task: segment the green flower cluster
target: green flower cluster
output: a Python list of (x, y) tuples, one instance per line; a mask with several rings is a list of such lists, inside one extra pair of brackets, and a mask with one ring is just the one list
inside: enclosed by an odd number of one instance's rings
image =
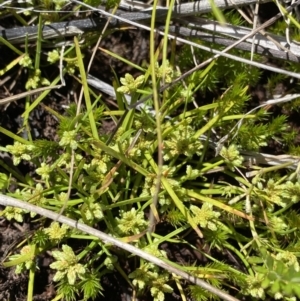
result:
[(14, 165), (18, 165), (22, 159), (23, 160), (30, 161), (35, 148), (34, 145), (28, 144), (23, 144), (19, 142), (15, 141), (14, 145), (7, 145), (5, 149), (13, 155), (13, 161)]
[(217, 231), (217, 225), (216, 223), (221, 214), (219, 212), (213, 211), (213, 205), (212, 205), (208, 203), (204, 203), (201, 208), (201, 210), (199, 207), (192, 205), (191, 204), (190, 209), (194, 216), (193, 218), (196, 224), (198, 224), (203, 228), (207, 228), (213, 231)]
[(142, 290), (146, 288), (146, 287), (150, 287), (150, 291), (154, 301), (164, 301), (165, 298), (164, 293), (172, 293), (173, 291), (172, 287), (166, 283), (169, 281), (169, 274), (165, 272), (161, 272), (159, 268), (154, 265), (149, 263), (145, 263), (133, 272), (127, 276), (130, 278), (133, 278), (133, 285), (137, 287), (138, 290)]
[(63, 251), (54, 251), (52, 252), (52, 256), (57, 260), (51, 264), (50, 268), (57, 270), (56, 274), (54, 276), (53, 280), (55, 281), (59, 281), (65, 277), (67, 277), (68, 281), (70, 285), (74, 285), (77, 277), (81, 279), (83, 279), (86, 272), (86, 270), (84, 266), (78, 262), (77, 258), (72, 249), (72, 248), (67, 245), (63, 245), (62, 248)]
[(148, 221), (145, 221), (144, 214), (142, 211), (138, 211), (134, 208), (131, 208), (131, 210), (126, 212), (122, 210), (120, 212), (120, 218), (116, 217), (117, 227), (116, 227), (118, 232), (122, 235), (128, 235), (137, 234), (141, 232), (146, 229), (148, 225)]

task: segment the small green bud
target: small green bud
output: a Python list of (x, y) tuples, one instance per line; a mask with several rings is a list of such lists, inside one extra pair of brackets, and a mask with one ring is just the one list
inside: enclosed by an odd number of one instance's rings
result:
[(28, 80), (25, 85), (25, 87), (27, 90), (36, 89), (40, 85), (41, 79), (41, 71), (40, 69), (36, 69), (33, 74), (31, 74)]
[(118, 261), (118, 257), (113, 255), (111, 256), (106, 257), (106, 259), (104, 261), (104, 265), (105, 265), (107, 269), (112, 270), (114, 269), (114, 264)]
[(61, 139), (59, 143), (60, 146), (69, 146), (74, 150), (76, 150), (78, 146), (78, 144), (76, 140), (76, 131), (74, 130), (70, 131), (66, 131), (63, 133), (63, 137)]
[(52, 222), (50, 226), (50, 227), (44, 229), (43, 231), (48, 235), (50, 240), (57, 241), (59, 241), (65, 238), (66, 235), (68, 230), (69, 229), (67, 225), (63, 224), (60, 228), (60, 226), (58, 222)]
[(201, 210), (199, 207), (195, 206), (194, 205), (190, 206), (190, 211), (191, 210), (194, 216), (193, 220), (194, 218), (195, 223), (199, 224), (202, 228), (207, 228), (213, 231), (217, 230), (216, 220), (222, 215), (218, 212), (213, 211), (213, 205), (212, 205), (208, 203), (203, 203)]
[(220, 155), (224, 158), (226, 163), (232, 168), (241, 166), (241, 165), (243, 161), (243, 157), (239, 155), (239, 151), (236, 145), (232, 144), (227, 148), (223, 146), (220, 152)]
[(60, 59), (60, 55), (58, 51), (56, 49), (52, 51), (50, 51), (48, 52), (48, 56), (47, 61), (51, 63), (54, 63)]
[(41, 85), (44, 86), (49, 86), (51, 84), (49, 80), (47, 78), (41, 77), (40, 82)]
[(46, 181), (49, 179), (51, 171), (52, 171), (52, 168), (47, 164), (43, 162), (42, 162), (40, 167), (36, 169), (36, 173), (41, 176), (42, 179)]
[(89, 221), (93, 221), (95, 218), (99, 220), (103, 218), (103, 212), (101, 207), (100, 204), (96, 203), (90, 203), (89, 205), (84, 208), (84, 212), (85, 218)]
[(33, 68), (32, 61), (29, 55), (27, 54), (26, 53), (23, 57), (23, 58), (20, 59), (19, 64), (24, 67), (31, 68)]
[(168, 60), (166, 60), (164, 65), (159, 66), (159, 65), (156, 61), (155, 68), (155, 73), (158, 79), (163, 78), (164, 78), (166, 84), (167, 83), (171, 83), (174, 77), (176, 76), (174, 72), (172, 66), (171, 68), (170, 64)]

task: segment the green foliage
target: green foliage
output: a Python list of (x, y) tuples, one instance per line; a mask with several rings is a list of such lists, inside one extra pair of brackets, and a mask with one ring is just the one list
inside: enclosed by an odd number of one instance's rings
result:
[(188, 288), (191, 296), (193, 300), (198, 301), (218, 300), (219, 300), (219, 298), (213, 294), (202, 288), (198, 286), (192, 285), (191, 284)]
[[(206, 93), (208, 91), (214, 92), (218, 90), (222, 86), (223, 88), (228, 87), (239, 82), (241, 86), (251, 85), (255, 85), (260, 77), (260, 72), (258, 68), (249, 67), (248, 65), (235, 61), (229, 59), (224, 57), (219, 57), (216, 62), (213, 69), (207, 74), (203, 81), (202, 80), (200, 71), (194, 73), (193, 78), (197, 82), (202, 82), (203, 83), (199, 86), (199, 90), (203, 93)], [(184, 45), (182, 50), (179, 55), (179, 64), (184, 68), (194, 65), (192, 57), (190, 46)], [(201, 50), (196, 48), (194, 51), (196, 57), (204, 61), (210, 57), (210, 54)], [(231, 52), (235, 55), (248, 58), (248, 55), (241, 51), (235, 50)], [(217, 46), (216, 49), (220, 50), (220, 47)], [(205, 45), (207, 43), (201, 42)], [(199, 42), (197, 39), (197, 43)]]
[[(157, 182), (154, 159), (157, 152), (156, 124), (153, 117), (145, 112), (135, 112), (118, 130), (110, 146), (104, 148), (102, 143), (108, 139), (104, 134), (98, 141), (91, 137), (92, 127), (88, 112), (83, 111), (77, 116), (75, 106), (71, 105), (64, 116), (57, 114), (59, 121), (57, 141), (38, 140), (28, 144), (17, 142), (5, 148), (14, 156), (15, 165), (23, 160), (33, 161), (40, 184), (27, 186), (14, 192), (14, 196), (59, 211), (63, 205), (68, 204), (65, 214), (91, 225), (101, 221), (106, 232), (112, 235), (126, 238), (142, 233), (149, 225), (145, 211), (150, 209), (150, 202), (144, 202), (157, 194)], [(271, 139), (285, 141), (284, 133), (289, 132), (285, 117), (279, 116), (267, 122), (268, 114), (261, 110), (244, 119), (232, 142), (224, 145), (217, 157), (213, 156), (205, 140), (199, 140), (200, 134), (215, 140), (214, 130), (218, 129), (218, 136), (224, 136), (236, 123), (240, 115), (247, 110), (249, 98), (248, 89), (245, 85), (248, 74), (241, 72), (234, 80), (230, 78), (222, 85), (233, 84), (211, 104), (190, 110), (186, 109), (185, 104), (191, 102), (192, 89), (198, 89), (197, 82), (200, 78), (195, 75), (189, 79), (190, 89), (179, 87), (167, 91), (177, 106), (164, 106), (164, 114), (168, 115), (182, 107), (183, 114), (164, 120), (161, 125), (163, 140), (163, 159), (162, 174), (182, 204), (174, 202), (174, 196), (170, 195), (161, 183), (157, 211), (166, 223), (178, 230), (190, 227), (190, 223), (198, 224), (203, 232), (207, 246), (212, 250), (230, 249), (234, 256), (251, 271), (256, 267), (257, 263), (248, 263), (246, 258), (256, 252), (256, 248), (243, 233), (248, 227), (228, 206), (225, 213), (222, 209), (233, 197), (240, 201), (231, 208), (248, 213), (249, 205), (242, 195), (240, 187), (221, 181), (212, 186), (207, 182), (206, 173), (219, 167), (229, 178), (238, 169), (243, 167), (243, 158), (240, 153), (240, 149), (253, 150), (267, 144)], [(79, 234), (61, 224), (53, 223), (36, 232), (32, 239), (42, 253), (53, 248), (58, 243), (63, 243), (62, 251), (51, 251), (55, 260), (50, 266), (56, 270), (54, 279), (57, 283), (57, 291), (67, 300), (74, 300), (80, 295), (84, 300), (93, 299), (101, 292), (101, 275), (118, 270), (118, 256), (114, 254), (107, 255), (100, 266), (96, 268), (92, 259), (85, 265), (79, 263), (79, 259), (67, 244), (68, 239)], [(250, 183), (251, 211), (261, 220), (268, 217), (268, 225), (258, 223), (259, 241), (268, 239), (276, 246), (280, 245), (276, 236), (285, 238), (290, 245), (297, 236), (291, 230), (298, 228), (297, 217), (289, 213), (289, 220), (279, 212), (277, 208), (288, 209), (291, 203), (297, 203), (300, 198), (299, 184), (295, 180), (278, 177), (267, 173), (262, 177), (257, 177), (255, 185)], [(140, 293), (150, 292), (154, 300), (164, 300), (164, 294), (172, 292), (170, 275), (149, 264), (142, 263), (129, 276)], [(211, 274), (209, 281), (223, 290), (228, 284), (244, 290), (248, 275), (234, 272), (228, 263), (201, 272)], [(123, 87), (130, 83), (127, 93), (134, 89), (134, 96), (142, 93), (148, 84), (145, 76), (141, 76), (137, 83), (131, 76), (127, 75), (128, 80)], [(153, 241), (142, 238), (134, 244), (159, 257), (166, 256)], [(6, 218), (21, 221), (27, 212), (7, 207), (2, 213)], [(269, 292), (261, 289), (262, 276), (256, 277), (252, 288), (247, 294), (258, 297)], [(253, 245), (249, 252), (243, 255), (231, 246), (231, 241), (235, 241), (238, 236), (239, 241)], [(95, 126), (100, 126), (107, 111), (103, 105), (92, 110)], [(192, 286), (189, 293), (198, 300), (212, 299), (212, 295)], [(69, 175), (72, 166), (73, 170), (72, 193), (69, 197), (65, 191), (69, 186)], [(168, 63), (165, 67), (167, 81), (175, 75)], [(220, 77), (218, 64), (210, 69)], [(135, 132), (142, 128), (141, 136), (135, 141)], [(157, 67), (157, 77), (164, 73), (162, 67)], [(195, 204), (195, 194), (204, 204)], [(91, 253), (92, 249), (83, 250), (84, 257)], [(232, 220), (238, 221), (236, 229), (231, 226)], [(228, 280), (226, 285), (221, 280), (225, 274)], [(213, 195), (203, 200), (200, 195)], [(118, 160), (124, 163), (118, 166)], [(221, 84), (220, 78), (216, 83)]]
[(258, 272), (254, 277), (249, 277), (248, 281), (249, 287), (246, 291), (254, 297), (258, 297), (262, 298), (267, 294), (277, 299), (288, 298), (300, 298), (300, 288), (299, 284), (300, 280), (299, 263), (295, 255), (289, 252), (284, 252), (278, 253), (275, 257), (270, 254), (263, 252), (265, 264), (262, 266), (258, 266), (254, 269)]
[(35, 264), (34, 260), (36, 253), (35, 255), (36, 246), (34, 245), (25, 245), (21, 250), (19, 254), (16, 254), (9, 257), (9, 262), (4, 263), (4, 266), (8, 267), (11, 266), (16, 266), (15, 273), (17, 274), (21, 273), (25, 270), (33, 269), (31, 268), (35, 267)]
[(77, 286), (71, 285), (68, 281), (68, 279), (63, 279), (59, 281), (57, 285), (57, 293), (63, 297), (65, 301), (73, 301), (77, 300), (77, 296), (79, 292), (79, 290)]
[(251, 150), (259, 150), (259, 148), (263, 146), (267, 146), (270, 139), (274, 139), (276, 141), (286, 142), (290, 142), (294, 134), (295, 133), (291, 133), (289, 126), (287, 124), (286, 116), (282, 115), (272, 119), (268, 124), (264, 122), (265, 117), (258, 117), (257, 120), (245, 120), (242, 125), (239, 129), (239, 134), (237, 138), (239, 144), (244, 148)]
[(80, 288), (81, 286), (81, 291), (83, 294), (83, 300), (88, 300), (92, 299), (93, 301), (99, 294), (103, 294), (101, 292), (103, 289), (100, 283), (99, 273), (93, 272), (92, 273), (88, 273), (86, 274), (84, 279), (79, 283)]
[[(157, 89), (160, 109), (155, 116), (146, 110), (125, 112), (125, 106), (118, 94), (118, 108), (112, 109), (88, 87), (84, 86), (85, 106), (78, 111), (77, 105), (72, 104), (62, 113), (46, 108), (58, 121), (56, 141), (24, 139), (8, 131), (4, 132), (15, 141), (1, 149), (11, 155), (15, 166), (25, 162), (35, 168), (29, 174), (16, 176), (16, 172), (3, 164), (0, 175), (0, 189), (7, 194), (30, 203), (58, 212), (65, 206), (63, 214), (130, 243), (165, 261), (169, 257), (161, 245), (167, 245), (168, 250), (173, 250), (173, 244), (181, 244), (199, 256), (192, 256), (193, 263), (181, 257), (181, 268), (223, 290), (229, 290), (252, 300), (267, 298), (290, 300), (300, 298), (299, 291), (300, 217), (296, 206), (300, 199), (299, 168), (291, 170), (276, 166), (271, 169), (260, 162), (245, 166), (243, 151), (259, 151), (275, 142), (299, 157), (300, 149), (293, 141), (297, 133), (290, 129), (286, 115), (275, 115), (265, 107), (249, 113), (253, 106), (249, 86), (255, 86), (263, 75), (259, 69), (220, 56), (213, 64), (160, 93), (160, 89), (181, 75), (174, 65), (175, 60), (183, 72), (194, 66), (194, 59), (202, 62), (212, 55), (197, 49), (192, 53), (190, 46), (183, 45), (178, 53), (170, 55), (170, 60), (155, 61), (153, 68), (158, 86), (153, 87), (149, 69), (136, 76), (129, 73), (119, 79), (121, 86), (115, 85), (116, 92), (131, 95), (133, 103)], [(50, 266), (55, 271), (54, 280), (57, 284), (57, 297), (66, 300), (92, 300), (102, 293), (101, 277), (107, 273), (119, 273), (127, 282), (131, 281), (140, 295), (150, 293), (154, 301), (163, 301), (166, 295), (173, 292), (174, 276), (143, 260), (138, 260), (121, 250), (59, 223), (37, 219), (32, 212), (6, 206), (0, 214), (8, 220), (21, 223), (27, 219), (39, 223), (34, 232), (8, 259), (4, 266), (15, 266), (17, 273), (32, 271), (36, 268), (36, 256), (51, 252), (53, 260)], [(76, 78), (80, 67), (82, 83), (86, 86), (82, 57), (88, 57), (87, 51), (94, 42), (84, 35), (79, 56), (72, 45), (66, 44), (63, 54), (54, 41), (51, 50), (39, 51), (27, 46), (19, 61), (19, 67), (26, 76), (26, 90), (51, 84), (43, 69), (49, 66), (54, 70), (59, 70), (62, 61), (62, 75), (69, 74)], [(219, 300), (215, 295), (194, 285), (182, 288), (182, 297), (187, 292), (193, 300)], [(110, 135), (99, 130), (106, 120), (117, 122), (120, 116), (126, 116), (110, 142)], [(268, 77), (267, 94), (272, 96), (279, 84), (289, 80), (280, 74)], [(67, 6), (65, 0), (52, 1), (44, 0), (39, 2), (41, 9), (59, 11)], [(40, 24), (61, 19), (60, 13), (44, 14)], [(149, 213), (153, 214), (157, 224), (153, 233), (144, 234), (149, 225)], [(241, 17), (232, 13), (224, 15), (228, 23), (241, 24)], [(284, 110), (298, 112), (299, 99), (282, 106)], [(299, 65), (282, 63), (287, 69), (299, 72)], [(278, 23), (273, 31), (284, 32), (287, 23)], [(248, 59), (250, 55), (234, 49), (233, 54)], [(85, 0), (88, 5), (100, 5), (101, 0)], [(106, 7), (114, 7), (118, 1), (105, 2)], [(189, 233), (198, 227), (199, 239)], [(246, 174), (251, 171), (257, 172), (253, 179)], [(30, 111), (26, 109), (25, 124), (29, 119)], [(32, 10), (32, 22), (39, 15)], [(147, 105), (153, 108), (153, 99), (149, 99)], [(126, 258), (126, 271), (121, 265)], [(82, 10), (79, 6), (74, 5), (74, 10)], [(162, 145), (158, 140), (158, 133), (162, 138)], [(26, 108), (31, 106), (27, 99)], [(181, 280), (175, 279), (177, 286)]]
[(64, 7), (63, 6), (67, 4), (69, 2), (66, 0), (53, 0), (53, 2), (55, 5), (55, 10), (59, 11), (60, 10)]
[(193, 128), (189, 124), (193, 120), (187, 118), (181, 122), (178, 126), (174, 126), (170, 134), (165, 137), (164, 150), (164, 160), (167, 161), (171, 160), (173, 158), (182, 154), (188, 157), (192, 157), (195, 154), (200, 155), (203, 147), (202, 142), (198, 139), (193, 137), (194, 133)]
[(175, 208), (173, 208), (169, 210), (166, 215), (166, 221), (172, 225), (174, 227), (180, 226), (185, 223), (185, 218), (183, 214), (177, 209)]
[(0, 173), (0, 189), (6, 188), (9, 182), (8, 180), (8, 176), (4, 173)]

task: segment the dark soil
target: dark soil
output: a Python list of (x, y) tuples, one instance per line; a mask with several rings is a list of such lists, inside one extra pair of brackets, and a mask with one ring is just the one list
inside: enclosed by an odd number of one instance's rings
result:
[[(116, 32), (102, 42), (102, 47), (118, 53), (139, 65), (148, 60), (149, 36), (147, 32), (136, 30), (131, 30), (124, 32)], [(17, 245), (30, 237), (30, 232), (37, 227), (27, 222), (18, 225), (0, 218), (0, 262), (6, 261), (12, 250), (19, 250)], [(0, 265), (0, 299), (4, 301), (26, 301), (28, 278), (26, 273), (16, 275), (13, 268), (5, 268)], [(50, 257), (39, 258), (39, 269), (36, 274), (34, 298), (35, 301), (42, 301), (52, 300), (56, 295), (55, 284), (52, 280), (54, 271), (49, 268), (51, 261)], [(103, 296), (99, 296), (95, 301), (106, 300), (131, 301), (132, 290), (126, 281), (116, 272), (103, 276), (101, 284), (104, 289)], [(50, 113), (41, 106), (30, 117), (31, 135), (35, 138), (42, 139), (57, 140), (56, 130), (58, 122)], [(99, 53), (95, 58), (90, 74), (111, 83), (114, 76), (113, 69), (119, 78), (129, 71), (134, 75), (134, 71), (124, 64)], [(72, 77), (66, 77), (66, 86), (57, 91), (52, 91), (43, 103), (61, 114), (65, 113), (64, 105), (68, 105), (74, 101), (74, 94), (79, 94), (79, 88)], [(7, 106), (0, 106), (0, 126), (13, 132), (26, 136), (26, 131), (21, 131), (22, 123), (21, 115), (24, 111), (24, 101), (20, 100)], [(160, 247), (166, 251), (170, 260), (183, 264), (192, 263), (200, 266), (206, 263), (207, 259), (198, 252), (190, 249), (184, 245), (183, 246), (164, 244)], [(1, 98), (24, 92), (24, 84), (26, 76), (16, 66), (9, 74), (10, 78), (1, 78), (0, 93)], [(253, 107), (268, 98), (268, 94), (266, 86), (269, 74), (265, 74), (258, 86), (250, 88), (253, 98)], [(292, 112), (284, 111), (280, 108), (272, 108), (276, 114), (287, 114), (290, 127), (298, 132), (300, 128), (299, 114)], [(229, 263), (239, 270), (243, 270), (241, 263), (229, 250), (224, 250), (218, 254), (213, 254), (218, 258)], [(8, 50), (5, 46), (0, 46), (0, 70), (15, 58), (12, 51)], [(275, 142), (264, 149), (271, 154), (281, 154), (286, 151), (283, 146)], [(121, 263), (128, 274), (134, 270), (135, 260), (124, 257)], [(173, 282), (174, 294), (165, 294), (166, 301), (174, 301), (181, 300), (180, 294)], [(198, 241), (194, 235), (190, 234), (189, 241), (200, 248), (205, 248), (205, 242)], [(0, 145), (4, 146), (12, 143), (12, 139), (0, 133)], [(296, 93), (295, 86), (288, 83), (282, 83), (281, 88), (283, 92), (287, 90)], [(32, 167), (27, 164), (17, 167), (23, 175), (31, 171)], [(57, 71), (51, 67), (43, 69), (44, 76), (49, 78)], [(111, 122), (104, 122), (101, 131), (108, 133), (112, 130)], [(143, 296), (139, 296), (138, 300), (143, 301), (154, 300), (147, 290)], [(14, 168), (9, 157), (2, 153), (0, 159)], [(162, 222), (157, 230), (165, 234), (168, 230)], [(9, 22), (6, 20), (0, 23), (3, 27), (7, 27)], [(300, 140), (300, 134), (295, 139), (296, 145)], [(90, 59), (88, 54), (85, 58), (86, 62)], [(112, 100), (107, 98), (108, 102)]]

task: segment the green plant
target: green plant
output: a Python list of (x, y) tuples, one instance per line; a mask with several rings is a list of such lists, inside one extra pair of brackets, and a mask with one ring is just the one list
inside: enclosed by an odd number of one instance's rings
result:
[[(26, 88), (33, 89), (43, 85), (56, 85), (63, 75), (69, 74), (83, 88), (84, 106), (79, 108), (73, 103), (62, 114), (46, 106), (43, 107), (58, 120), (56, 141), (34, 139), (29, 135), (27, 139), (0, 127), (1, 132), (13, 139), (13, 143), (0, 149), (12, 155), (14, 166), (29, 161), (35, 169), (23, 177), (2, 163), (2, 167), (14, 177), (1, 173), (0, 188), (8, 195), (60, 213), (89, 225), (101, 228), (103, 232), (134, 245), (216, 286), (237, 296), (250, 296), (256, 300), (266, 298), (299, 299), (299, 234), (295, 230), (299, 228), (299, 215), (294, 206), (300, 201), (299, 168), (292, 159), (270, 167), (255, 162), (248, 167), (244, 161), (245, 152), (257, 151), (275, 141), (298, 154), (297, 146), (293, 145), (294, 136), (284, 115), (274, 116), (265, 108), (248, 113), (252, 108), (249, 86), (257, 83), (262, 75), (259, 69), (221, 57), (203, 69), (161, 92), (164, 87), (182, 75), (176, 68), (174, 59), (176, 55), (182, 72), (192, 67), (194, 56), (201, 60), (209, 59), (210, 55), (197, 49), (192, 55), (190, 46), (184, 45), (179, 54), (172, 52), (169, 61), (164, 50), (157, 49), (157, 54), (151, 53), (150, 65), (145, 69), (129, 63), (142, 73), (136, 77), (128, 73), (115, 86), (118, 107), (113, 110), (89, 87), (83, 59), (93, 38), (88, 36), (82, 45), (76, 37), (73, 45), (63, 50), (56, 48), (48, 52), (44, 61), (41, 56), (43, 15), (39, 15), (39, 39), (34, 51), (26, 46), (19, 54), (19, 63), (28, 73)], [(34, 275), (37, 268), (35, 258), (50, 251), (54, 261), (50, 266), (55, 272), (53, 280), (57, 283), (57, 299), (74, 300), (80, 298), (84, 300), (95, 299), (103, 290), (101, 283), (102, 277), (109, 273), (119, 273), (139, 294), (150, 293), (154, 300), (163, 301), (166, 293), (172, 293), (176, 283), (183, 300), (188, 293), (195, 300), (218, 299), (213, 294), (193, 285), (185, 289), (175, 275), (163, 271), (154, 264), (132, 258), (127, 253), (86, 234), (55, 222), (49, 225), (43, 218), (37, 230), (22, 245), (22, 249), (8, 258), (5, 267), (16, 266), (16, 273), (29, 271), (29, 299), (33, 298)], [(198, 262), (171, 263), (167, 261), (167, 253), (160, 248), (163, 243), (170, 249), (182, 244), (189, 250), (201, 255), (205, 260)], [(123, 94), (130, 94), (132, 104), (146, 96), (152, 95), (147, 104), (155, 109), (155, 115), (146, 108), (127, 112)], [(21, 222), (30, 214), (30, 220), (36, 218), (32, 212), (7, 206), (1, 213), (6, 219)], [(29, 116), (48, 94), (46, 90), (32, 103), (26, 98), (23, 128), (29, 127)], [(102, 123), (108, 118), (115, 122), (121, 116), (115, 135), (98, 133)], [(41, 70), (43, 64), (59, 66), (60, 74), (48, 80)], [(268, 86), (271, 92), (284, 77), (275, 75), (269, 79)], [(43, 0), (42, 6), (59, 10), (65, 5), (64, 1), (49, 3)], [(149, 231), (152, 221), (149, 215), (154, 217), (159, 231)], [(227, 19), (239, 24), (239, 18), (231, 12)], [(235, 54), (245, 58), (250, 56), (239, 50), (233, 50)], [(198, 239), (190, 239), (189, 234), (194, 229)], [(295, 110), (297, 101), (291, 104), (291, 110)], [(248, 168), (253, 172), (252, 177), (247, 176)], [(163, 52), (161, 62), (156, 58)], [(296, 66), (285, 64), (291, 70)], [(121, 263), (126, 261), (126, 271)]]

